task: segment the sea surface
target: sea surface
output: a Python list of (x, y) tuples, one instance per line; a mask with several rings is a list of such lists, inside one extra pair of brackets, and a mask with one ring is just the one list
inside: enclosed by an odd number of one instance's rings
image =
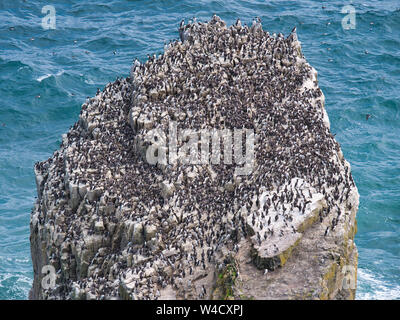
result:
[[(326, 1), (270, 1), (266, 0), (234, 1), (191, 1), (161, 0), (144, 1), (112, 0), (104, 1), (52, 0), (44, 1), (0, 0), (0, 299), (27, 299), (33, 276), (30, 252), (29, 235), (30, 212), (35, 200), (36, 192), (33, 168), (35, 162), (47, 159), (60, 145), (62, 136), (77, 119), (83, 102), (117, 77), (128, 76), (132, 60), (136, 57), (143, 61), (151, 54), (162, 52), (165, 42), (178, 38), (178, 26), (182, 18), (190, 19), (194, 16), (203, 21), (209, 20), (214, 12), (231, 25), (239, 16), (243, 23), (251, 24), (253, 17), (260, 16), (265, 30), (288, 35), (295, 25), (306, 58), (318, 72), (319, 84), (326, 97), (326, 107), (331, 123), (331, 129), (351, 166), (360, 195), (356, 241), (359, 251), (358, 286), (357, 299), (400, 299), (400, 11), (400, 0)], [(341, 9), (350, 4), (355, 12), (354, 28), (345, 30), (342, 23), (346, 16)], [(55, 10), (55, 29), (44, 29), (52, 20), (41, 21), (47, 12), (41, 8), (51, 4)], [(345, 20), (347, 27), (353, 20)]]

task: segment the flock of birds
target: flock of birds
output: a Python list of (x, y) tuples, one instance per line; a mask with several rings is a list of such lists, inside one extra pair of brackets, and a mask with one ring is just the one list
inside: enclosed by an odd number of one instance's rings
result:
[[(35, 166), (36, 174), (44, 179), (39, 184), (39, 197), (34, 214), (33, 227), (49, 235), (54, 247), (47, 253), (49, 263), (59, 267), (59, 285), (56, 291), (46, 291), (47, 297), (71, 298), (84, 294), (86, 298), (108, 299), (121, 297), (121, 283), (132, 299), (157, 299), (168, 286), (174, 289), (178, 298), (208, 298), (211, 290), (199, 280), (211, 272), (222, 270), (228, 258), (222, 252), (238, 253), (241, 239), (252, 241), (254, 247), (271, 246), (272, 254), (280, 251), (277, 240), (298, 233), (296, 222), (310, 211), (316, 193), (324, 199), (326, 206), (319, 212), (320, 220), (330, 219), (327, 235), (344, 215), (342, 204), (346, 204), (354, 184), (350, 171), (340, 156), (340, 149), (324, 120), (323, 96), (313, 75), (313, 70), (303, 57), (295, 28), (288, 37), (263, 31), (259, 18), (250, 26), (242, 25), (240, 21), (229, 27), (216, 15), (208, 22), (181, 23), (179, 30), (180, 40), (168, 43), (162, 55), (150, 57), (145, 63), (135, 61), (129, 78), (117, 80), (83, 104), (80, 119), (64, 137), (60, 148), (50, 159)], [(136, 147), (151, 129), (158, 128), (167, 132), (170, 121), (177, 121), (179, 128), (199, 130), (247, 128), (254, 130), (256, 137), (254, 167), (250, 175), (235, 176), (235, 165), (217, 164), (168, 164), (164, 167), (148, 164)], [(128, 119), (132, 112), (149, 120), (150, 126), (141, 126)], [(162, 195), (161, 188), (163, 184), (173, 185), (173, 192), (167, 196)], [(102, 238), (94, 250), (87, 242), (94, 237)], [(314, 79), (309, 86), (303, 85), (310, 79)]]

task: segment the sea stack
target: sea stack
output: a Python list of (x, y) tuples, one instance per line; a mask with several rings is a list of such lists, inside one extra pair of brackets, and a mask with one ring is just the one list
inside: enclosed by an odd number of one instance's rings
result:
[(316, 70), (309, 65), (303, 55), (295, 29), (286, 37), (265, 32), (258, 18), (249, 27), (239, 21), (229, 27), (216, 15), (208, 22), (182, 22), (179, 28), (179, 40), (166, 44), (163, 55), (150, 57), (145, 63), (135, 60), (129, 77), (118, 79), (82, 105), (79, 119), (63, 138), (60, 148), (51, 158), (35, 165), (38, 197), (31, 215), (31, 247), (34, 275), (30, 299), (353, 299), (355, 294), (357, 258), (357, 249), (354, 243), (359, 196), (350, 168), (331, 132), (323, 94), (318, 86)]

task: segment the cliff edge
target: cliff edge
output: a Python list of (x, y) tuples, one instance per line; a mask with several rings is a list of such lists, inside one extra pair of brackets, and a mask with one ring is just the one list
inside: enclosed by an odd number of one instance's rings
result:
[(350, 168), (331, 132), (323, 92), (318, 88), (317, 73), (304, 59), (295, 29), (286, 39), (282, 34), (272, 35), (262, 29), (261, 21), (255, 20), (250, 27), (237, 22), (229, 27), (216, 15), (208, 22), (181, 23), (179, 30), (180, 40), (166, 44), (163, 55), (150, 57), (145, 63), (134, 62), (130, 77), (116, 80), (83, 104), (79, 119), (64, 137), (60, 148), (48, 160), (35, 164), (38, 197), (31, 215), (31, 247), (34, 275), (30, 299), (354, 299), (356, 286), (357, 249), (354, 243), (359, 196)]

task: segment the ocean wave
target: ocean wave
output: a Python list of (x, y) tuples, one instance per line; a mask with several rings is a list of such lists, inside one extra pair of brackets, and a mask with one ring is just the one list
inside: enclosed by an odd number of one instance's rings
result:
[(16, 275), (11, 273), (2, 273), (0, 276), (0, 300), (7, 299), (11, 299), (24, 300), (28, 298), (29, 291), (32, 284), (32, 278), (29, 276), (21, 274)]
[(356, 299), (361, 300), (389, 300), (400, 299), (400, 286), (396, 284), (392, 284), (381, 278), (378, 274), (374, 274), (370, 271), (366, 269), (359, 268), (357, 274), (358, 278), (357, 282), (359, 283), (357, 290)]
[(42, 82), (41, 81), (52, 76), (52, 74), (48, 74), (41, 76), (36, 79), (38, 82)]
[(60, 71), (55, 74), (53, 74), (49, 73), (41, 76), (36, 79), (39, 82), (41, 82), (46, 79), (52, 77), (58, 77), (64, 74), (65, 72), (66, 71), (62, 70)]

